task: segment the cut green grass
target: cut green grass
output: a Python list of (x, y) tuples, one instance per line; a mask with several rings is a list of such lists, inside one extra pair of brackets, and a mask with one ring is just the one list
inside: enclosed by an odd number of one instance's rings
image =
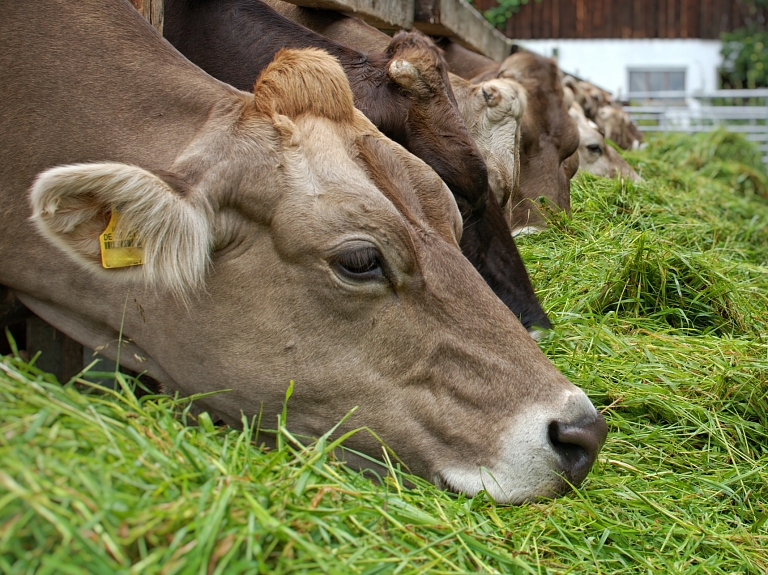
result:
[(203, 415), (196, 426), (187, 425), (188, 400), (132, 393), (136, 382), (119, 374), (119, 393), (87, 385), (88, 375), (64, 385), (14, 356), (0, 360), (0, 573), (409, 573), (767, 573), (768, 569), (768, 213), (759, 161), (744, 141), (719, 132), (684, 138), (674, 135), (652, 141), (648, 149), (626, 155), (646, 181), (632, 183), (579, 175), (572, 184), (573, 215), (558, 215), (549, 230), (518, 242), (542, 301), (557, 326), (540, 345), (561, 371), (586, 391), (606, 417), (611, 432), (598, 461), (582, 488), (567, 496), (516, 507), (497, 506), (482, 494), (472, 498), (446, 493), (397, 469), (378, 483), (344, 467), (334, 459), (328, 437), (303, 447), (282, 427), (279, 449), (260, 449), (255, 422), (243, 421), (244, 431), (216, 427)]

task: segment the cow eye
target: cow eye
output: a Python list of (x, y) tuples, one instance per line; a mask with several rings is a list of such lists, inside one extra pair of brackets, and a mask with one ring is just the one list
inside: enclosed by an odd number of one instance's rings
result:
[(370, 280), (378, 280), (384, 278), (384, 272), (382, 262), (382, 257), (378, 249), (372, 246), (366, 246), (353, 249), (339, 254), (335, 259), (334, 266), (339, 274), (353, 280), (359, 281)]
[(591, 145), (587, 145), (587, 149), (591, 152), (597, 154), (602, 154), (602, 150), (598, 144), (589, 144)]

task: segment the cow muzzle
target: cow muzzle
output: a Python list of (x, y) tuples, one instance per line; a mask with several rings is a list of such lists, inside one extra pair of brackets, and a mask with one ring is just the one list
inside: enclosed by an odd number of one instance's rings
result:
[(571, 423), (554, 420), (549, 425), (549, 440), (554, 450), (560, 458), (564, 476), (572, 485), (579, 485), (585, 479), (606, 439), (608, 429), (602, 414), (598, 413), (596, 417), (590, 418), (583, 422)]
[(543, 497), (552, 497), (561, 495), (580, 485), (586, 477), (607, 437), (607, 424), (582, 391), (574, 387), (564, 393), (555, 404), (529, 406), (525, 412), (514, 417), (498, 441), (496, 453), (485, 466), (480, 461), (473, 465), (466, 462), (456, 465), (445, 465), (432, 477), (436, 484), (453, 491), (474, 495), (484, 489), (497, 503), (517, 504)]

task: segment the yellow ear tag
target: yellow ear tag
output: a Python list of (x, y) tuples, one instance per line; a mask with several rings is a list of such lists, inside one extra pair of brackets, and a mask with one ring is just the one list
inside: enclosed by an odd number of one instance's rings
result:
[(104, 231), (100, 236), (101, 258), (103, 267), (107, 269), (126, 267), (141, 265), (144, 263), (144, 249), (136, 232), (118, 236), (115, 231), (119, 217), (118, 212), (113, 209), (109, 223)]

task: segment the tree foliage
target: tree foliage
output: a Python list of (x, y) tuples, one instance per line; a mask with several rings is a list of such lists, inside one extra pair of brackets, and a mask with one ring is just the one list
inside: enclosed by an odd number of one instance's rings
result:
[[(491, 23), (498, 28), (503, 29), (507, 21), (514, 14), (520, 11), (522, 6), (528, 4), (529, 0), (497, 0), (497, 5), (488, 9), (483, 12), (484, 17)], [(540, 3), (543, 0), (535, 0), (536, 3)]]
[(723, 66), (721, 70), (721, 80), (724, 88), (745, 89), (751, 89), (768, 86), (768, 32), (765, 25), (765, 13), (761, 9), (768, 8), (768, 0), (751, 0), (749, 8), (752, 15), (751, 21), (745, 27), (720, 35), (723, 42), (721, 52), (723, 59)]

